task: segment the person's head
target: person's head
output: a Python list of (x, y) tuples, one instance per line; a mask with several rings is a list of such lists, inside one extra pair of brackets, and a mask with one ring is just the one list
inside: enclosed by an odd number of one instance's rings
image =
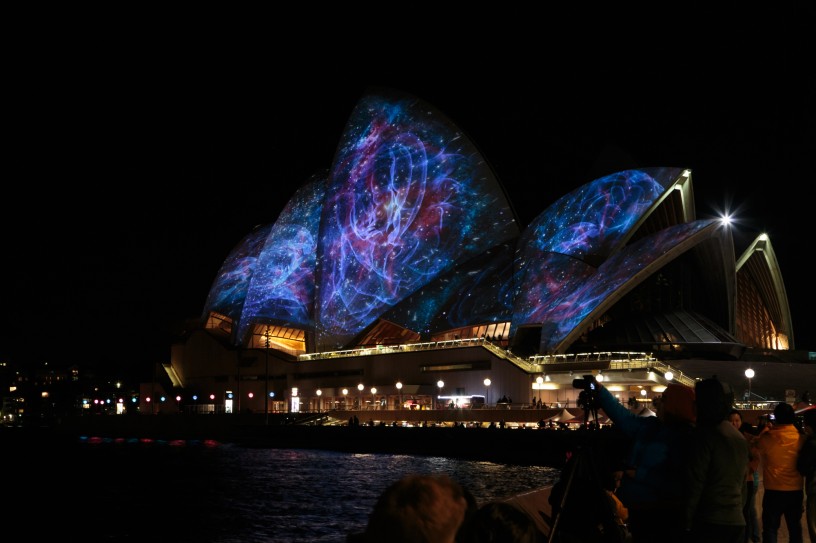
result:
[(544, 540), (535, 523), (528, 513), (508, 502), (494, 501), (482, 505), (462, 528), (456, 540), (461, 543), (534, 543)]
[(623, 477), (624, 473), (623, 467), (616, 466), (608, 473), (602, 478), (602, 486), (607, 490), (614, 492), (619, 488), (622, 482)]
[(731, 409), (728, 416), (729, 421), (736, 429), (741, 430), (743, 424), (742, 419), (741, 413), (735, 409)]
[(368, 523), (362, 540), (368, 542), (388, 541), (398, 543), (454, 543), (457, 531), (471, 509), (475, 509), (476, 503), (472, 496), (458, 483), (446, 475), (425, 475), (415, 474), (405, 476), (393, 483), (383, 491), (370, 514)]
[(794, 408), (789, 404), (785, 402), (780, 402), (775, 407), (773, 411), (773, 424), (777, 425), (794, 424), (796, 417)]
[(722, 382), (715, 376), (710, 378), (699, 381), (695, 384), (696, 402), (696, 411), (698, 424), (715, 424), (727, 419), (733, 408), (733, 393), (730, 386), (726, 383)]
[(657, 409), (657, 416), (667, 422), (695, 423), (695, 418), (694, 406), (695, 398), (695, 390), (687, 386), (673, 383), (667, 386), (659, 400), (653, 404)]

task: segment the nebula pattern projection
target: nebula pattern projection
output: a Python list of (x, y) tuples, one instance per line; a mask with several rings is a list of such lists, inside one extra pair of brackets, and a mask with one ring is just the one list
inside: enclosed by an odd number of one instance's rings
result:
[(237, 337), (244, 337), (250, 324), (258, 322), (270, 323), (293, 328), (310, 328), (314, 325), (313, 316), (318, 230), (326, 185), (326, 179), (314, 177), (309, 184), (298, 190), (281, 213), (268, 235), (255, 265), (255, 269), (247, 295)]
[(639, 170), (627, 170), (603, 177), (582, 186), (561, 198), (545, 210), (524, 232), (520, 246), (539, 253), (550, 252), (560, 253), (584, 259), (588, 256), (596, 257), (595, 261), (601, 261), (611, 255), (624, 243), (635, 226), (669, 187), (673, 186), (683, 170), (676, 168), (650, 168)]
[(205, 316), (212, 312), (220, 313), (230, 318), (235, 322), (240, 321), (246, 296), (257, 262), (259, 253), (272, 229), (272, 225), (265, 225), (254, 230), (244, 238), (228, 256), (222, 265), (209, 292), (204, 311)]
[(594, 261), (602, 262), (624, 242), (641, 219), (676, 180), (683, 170), (676, 168), (653, 168), (641, 170), (628, 170), (602, 177), (584, 185), (561, 198), (539, 215), (521, 236), (515, 272), (517, 289), (514, 304), (512, 334), (520, 325), (541, 323), (549, 301), (560, 299), (595, 272), (596, 268), (584, 262), (585, 257), (592, 256)]
[(712, 232), (716, 231), (717, 220), (699, 220), (693, 222), (672, 226), (639, 241), (612, 256), (581, 284), (563, 292), (564, 296), (546, 300), (542, 311), (535, 313), (542, 315), (542, 324), (540, 352), (555, 352), (561, 342), (580, 325), (613, 293), (629, 282), (640, 272), (650, 265), (658, 269), (671, 260), (660, 259), (660, 255), (666, 255), (675, 247), (690, 240), (707, 228)]
[(514, 244), (501, 244), (437, 279), (408, 297), (384, 315), (384, 319), (422, 334), (431, 334), (452, 329), (510, 320), (513, 298), (512, 279)]
[(317, 279), (316, 336), (318, 349), (327, 350), (341, 347), (391, 307), (451, 269), (490, 248), (519, 235), (519, 229), (507, 200), (493, 173), (473, 144), (445, 116), (414, 97), (370, 95), (361, 100), (353, 111), (340, 142), (332, 168), (321, 222)]
[(514, 283), (518, 286), (514, 298), (514, 305), (511, 329), (511, 336), (519, 326), (533, 324), (539, 324), (545, 320), (550, 302), (563, 299), (581, 285), (597, 271), (595, 268), (573, 257), (557, 253), (546, 253), (537, 255), (516, 271), (518, 278)]

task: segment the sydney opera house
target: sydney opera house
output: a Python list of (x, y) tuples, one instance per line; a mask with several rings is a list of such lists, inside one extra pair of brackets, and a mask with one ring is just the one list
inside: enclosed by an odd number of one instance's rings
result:
[(179, 338), (164, 369), (175, 387), (215, 399), (216, 408), (242, 412), (377, 409), (429, 410), (445, 405), (516, 404), (575, 405), (574, 378), (590, 373), (600, 377), (622, 400), (652, 398), (672, 379), (691, 385), (698, 376), (684, 370), (684, 361), (738, 363), (750, 352), (783, 352), (795, 346), (786, 290), (770, 240), (760, 235), (743, 254), (736, 255), (729, 225), (720, 219), (697, 219), (691, 171), (680, 167), (656, 167), (618, 171), (590, 181), (546, 206), (530, 225), (519, 224), (505, 190), (472, 141), (446, 116), (419, 98), (390, 90), (363, 96), (351, 113), (328, 173), (305, 181), (273, 223), (256, 227), (234, 246), (213, 281), (199, 322)]

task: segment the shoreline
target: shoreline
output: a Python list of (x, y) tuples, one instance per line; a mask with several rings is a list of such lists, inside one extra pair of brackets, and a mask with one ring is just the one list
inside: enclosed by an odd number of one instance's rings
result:
[(387, 454), (447, 457), (519, 465), (529, 465), (563, 468), (568, 453), (582, 447), (592, 447), (613, 454), (627, 445), (627, 438), (613, 428), (590, 430), (585, 429), (477, 428), (434, 426), (424, 427), (376, 426), (329, 426), (293, 424), (236, 423), (228, 417), (140, 416), (136, 417), (76, 417), (50, 426), (5, 428), (0, 433), (5, 441), (34, 443), (52, 441), (77, 442), (89, 439), (169, 441), (176, 442), (210, 441), (254, 448), (279, 448), (314, 449), (363, 454)]

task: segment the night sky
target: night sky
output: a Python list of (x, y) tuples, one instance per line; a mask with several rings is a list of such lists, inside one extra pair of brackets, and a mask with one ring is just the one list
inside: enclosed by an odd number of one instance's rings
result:
[(529, 48), (519, 51), (420, 61), (352, 62), (348, 47), (339, 61), (276, 62), (259, 54), (147, 58), (138, 50), (126, 50), (112, 63), (100, 52), (78, 58), (56, 51), (35, 68), (22, 66), (14, 87), (22, 105), (12, 126), (11, 161), (2, 224), (4, 290), (0, 328), (0, 359), (60, 365), (76, 363), (103, 373), (148, 376), (152, 363), (169, 361), (170, 339), (186, 320), (200, 316), (216, 273), (232, 248), (257, 225), (272, 223), (294, 192), (314, 174), (328, 170), (348, 117), (367, 89), (385, 87), (411, 93), (444, 113), (475, 142), (503, 185), (522, 225), (526, 225), (553, 201), (582, 184), (623, 169), (656, 166), (691, 168), (698, 219), (734, 212), (736, 256), (761, 232), (768, 232), (779, 262), (791, 307), (797, 349), (816, 350), (811, 282), (814, 227), (810, 197), (816, 155), (813, 62), (804, 63), (802, 23), (796, 23), (782, 42), (725, 43), (712, 50), (661, 56), (601, 52), (574, 60)]

